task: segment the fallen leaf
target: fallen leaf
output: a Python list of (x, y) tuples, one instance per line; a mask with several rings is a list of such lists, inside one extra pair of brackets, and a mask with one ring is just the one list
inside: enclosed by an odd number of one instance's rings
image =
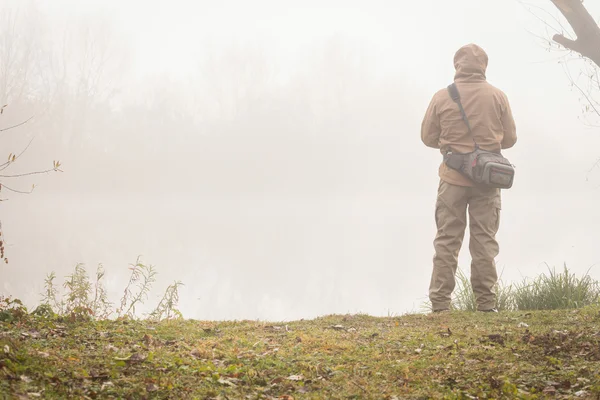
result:
[(223, 378), (219, 378), (218, 381), (221, 384), (233, 387), (237, 386), (234, 383), (229, 380)]
[(190, 355), (196, 359), (203, 359), (202, 354), (199, 349), (193, 349), (190, 354), (192, 354)]
[(139, 353), (135, 353), (128, 357), (115, 357), (114, 360), (118, 361), (122, 361), (137, 362), (142, 361), (146, 358), (144, 356)]
[(556, 392), (556, 388), (552, 386), (547, 386), (543, 391), (543, 393), (550, 394), (555, 394)]
[(271, 380), (270, 384), (272, 385), (276, 385), (282, 382), (283, 382), (284, 379), (281, 377), (277, 377), (279, 378), (276, 378), (272, 380)]
[(447, 330), (445, 331), (440, 332), (440, 336), (444, 337), (448, 337), (452, 335), (452, 333), (450, 329), (451, 328), (447, 328)]
[(109, 344), (105, 346), (105, 349), (108, 351), (112, 351), (117, 352), (119, 349), (113, 345), (111, 344)]
[(143, 338), (143, 342), (148, 346), (151, 346), (154, 342), (154, 341), (151, 335), (147, 334), (145, 334)]
[(142, 361), (146, 359), (146, 357), (139, 353), (133, 353), (129, 359), (129, 361), (136, 362)]
[(292, 375), (287, 378), (287, 379), (291, 381), (300, 381), (304, 380), (304, 377), (301, 375)]
[(504, 339), (501, 335), (497, 334), (492, 334), (487, 336), (490, 341), (503, 345), (504, 345)]
[(276, 326), (270, 325), (269, 326), (265, 326), (265, 329), (270, 330), (276, 330), (278, 331), (284, 329), (280, 326)]

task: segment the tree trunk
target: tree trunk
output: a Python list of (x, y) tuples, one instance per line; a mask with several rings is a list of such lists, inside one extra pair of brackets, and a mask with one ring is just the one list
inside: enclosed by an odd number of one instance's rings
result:
[(600, 28), (583, 4), (583, 0), (551, 0), (552, 2), (564, 16), (573, 29), (577, 37), (574, 41), (558, 34), (553, 36), (554, 41), (568, 49), (574, 51), (591, 60), (600, 68)]

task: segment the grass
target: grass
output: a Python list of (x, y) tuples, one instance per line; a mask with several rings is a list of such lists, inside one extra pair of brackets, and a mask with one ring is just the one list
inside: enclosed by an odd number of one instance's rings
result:
[[(471, 284), (469, 279), (461, 269), (457, 269), (457, 282), (455, 290), (453, 294), (453, 300), (450, 307), (455, 310), (470, 311), (476, 311), (477, 306)], [(495, 288), (497, 296), (497, 300), (496, 309), (503, 311), (515, 309), (514, 297), (512, 291), (512, 285), (506, 286), (500, 279)]]
[(587, 274), (579, 279), (566, 270), (513, 285), (497, 284), (499, 314), (468, 312), (476, 308), (468, 277), (459, 270), (452, 311), (438, 314), (417, 314), (379, 318), (363, 315), (332, 315), (312, 320), (271, 323), (256, 321), (207, 321), (185, 320), (178, 310), (178, 281), (168, 286), (155, 309), (143, 318), (137, 318), (136, 308), (143, 304), (156, 275), (154, 268), (138, 261), (130, 266), (131, 274), (121, 299), (116, 305), (108, 299), (103, 285), (104, 271), (100, 265), (93, 281), (80, 263), (65, 280), (61, 294), (51, 273), (46, 279), (41, 303), (32, 313), (18, 300), (0, 297), (0, 398), (94, 399), (99, 398), (139, 399), (371, 399), (476, 399), (493, 398), (520, 399), (567, 398), (600, 399), (600, 311), (598, 283)]
[[(122, 296), (117, 307), (109, 300), (104, 284), (105, 271), (102, 265), (97, 266), (95, 281), (90, 280), (84, 264), (77, 264), (72, 274), (68, 275), (63, 285), (65, 291), (61, 294), (55, 282), (56, 276), (54, 272), (48, 274), (44, 281), (44, 290), (41, 294), (41, 304), (33, 313), (40, 314), (67, 317), (72, 319), (93, 320), (102, 320), (126, 317), (130, 319), (138, 319), (136, 308), (143, 305), (156, 279), (157, 272), (153, 266), (142, 263), (138, 257), (135, 263), (129, 265), (130, 275)], [(157, 321), (183, 318), (178, 308), (179, 300), (179, 287), (183, 285), (180, 281), (175, 281), (167, 287), (156, 308), (145, 317)]]
[(599, 303), (600, 297), (600, 284), (587, 273), (581, 277), (577, 277), (569, 272), (565, 264), (562, 274), (558, 273), (554, 270), (549, 270), (549, 275), (543, 274), (539, 275), (531, 282), (525, 280), (521, 283), (516, 285), (514, 289), (513, 296), (515, 304), (518, 309), (539, 310), (560, 309), (577, 308)]
[[(569, 271), (565, 264), (561, 273), (549, 268), (549, 274), (540, 274), (532, 280), (525, 278), (520, 282), (506, 285), (500, 278), (495, 288), (497, 299), (496, 308), (501, 311), (517, 311), (571, 309), (600, 304), (600, 283), (589, 275), (589, 271), (579, 278)], [(459, 267), (456, 276), (456, 286), (452, 296), (451, 309), (463, 311), (476, 311), (476, 302), (469, 278)], [(431, 302), (424, 302), (423, 309), (427, 311), (431, 310)]]
[[(306, 321), (271, 323), (256, 321), (234, 321), (218, 322), (187, 320), (152, 321), (123, 319), (96, 321), (82, 321), (20, 313), (18, 317), (0, 323), (0, 393), (6, 398), (34, 398), (65, 399), (69, 398), (178, 399), (360, 399), (375, 398), (379, 399), (572, 398), (600, 398), (600, 307), (588, 307), (584, 309), (490, 314), (453, 311), (447, 313), (380, 318), (363, 315), (333, 315)], [(13, 312), (21, 307), (13, 304)]]

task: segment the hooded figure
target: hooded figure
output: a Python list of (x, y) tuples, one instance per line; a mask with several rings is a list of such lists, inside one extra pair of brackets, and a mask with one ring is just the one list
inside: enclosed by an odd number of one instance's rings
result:
[[(495, 236), (499, 226), (501, 203), (500, 189), (479, 187), (468, 178), (441, 162), (439, 169), (439, 184), (435, 212), (437, 234), (434, 243), (435, 252), (429, 294), (434, 311), (449, 310), (451, 294), (454, 289), (458, 257), (467, 223), (467, 208), (469, 216), (470, 240), (469, 247), (472, 258), (471, 269), (471, 282), (479, 311), (495, 311), (496, 299), (494, 288), (497, 281), (495, 258), (500, 251)], [(460, 94), (462, 104), (472, 129), (472, 136), (463, 120), (458, 106), (451, 98), (446, 88), (439, 90), (433, 97), (426, 111), (421, 130), (421, 139), (426, 146), (439, 150), (443, 154), (451, 150), (462, 154), (475, 150), (474, 138), (481, 149), (496, 152), (513, 147), (517, 140), (515, 124), (507, 97), (502, 91), (487, 82), (486, 71), (488, 64), (488, 56), (482, 48), (474, 44), (469, 44), (456, 51), (454, 58), (455, 77), (454, 81)]]

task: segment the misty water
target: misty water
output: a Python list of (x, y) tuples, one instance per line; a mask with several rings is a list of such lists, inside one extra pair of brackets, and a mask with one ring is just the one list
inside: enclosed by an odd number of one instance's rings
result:
[[(41, 168), (59, 158), (64, 173), (36, 176), (15, 185), (26, 188), (38, 184), (32, 195), (6, 195), (0, 213), (9, 263), (0, 267), (2, 293), (22, 298), (30, 307), (40, 300), (44, 277), (53, 270), (61, 283), (77, 263), (85, 263), (91, 276), (100, 262), (104, 265), (110, 300), (118, 302), (137, 256), (157, 268), (157, 280), (142, 312), (151, 310), (168, 284), (182, 280), (180, 308), (186, 318), (290, 320), (343, 312), (385, 315), (419, 311), (427, 298), (435, 231), (433, 214), (440, 154), (420, 143), (420, 124), (431, 95), (453, 79), (452, 56), (459, 47), (472, 41), (483, 46), (490, 56), (489, 80), (507, 93), (516, 118), (518, 143), (505, 154), (517, 167), (515, 187), (503, 192), (498, 268), (504, 281), (520, 280), (566, 264), (572, 272), (600, 278), (598, 245), (600, 174), (593, 166), (600, 155), (600, 131), (582, 118), (582, 96), (572, 88), (562, 66), (529, 31), (544, 32), (544, 26), (517, 2), (491, 1), (484, 10), (477, 0), (414, 2), (409, 8), (381, 0), (370, 5), (307, 2), (301, 7), (259, 1), (253, 7), (234, 2), (237, 12), (205, 3), (180, 2), (142, 7), (142, 2), (79, 2), (62, 0), (62, 8), (41, 5), (18, 21), (25, 32), (40, 17), (40, 55), (27, 100), (7, 108), (3, 127), (36, 112), (36, 120), (0, 137), (5, 154), (22, 149), (31, 137), (36, 137), (18, 171)], [(107, 92), (91, 90), (82, 98), (78, 81), (86, 70), (85, 46), (78, 42), (83, 25), (97, 39), (112, 31), (111, 53), (121, 67), (105, 68), (100, 80)], [(67, 42), (71, 79), (55, 81), (61, 72), (62, 44)], [(468, 235), (460, 256), (460, 267), (469, 273)], [(5, 1), (2, 6), (19, 10), (15, 2)], [(422, 29), (425, 20), (434, 22), (429, 32)], [(307, 29), (307, 19), (314, 22), (314, 29)], [(52, 95), (42, 96), (47, 84)], [(597, 5), (588, 5), (599, 16)]]

